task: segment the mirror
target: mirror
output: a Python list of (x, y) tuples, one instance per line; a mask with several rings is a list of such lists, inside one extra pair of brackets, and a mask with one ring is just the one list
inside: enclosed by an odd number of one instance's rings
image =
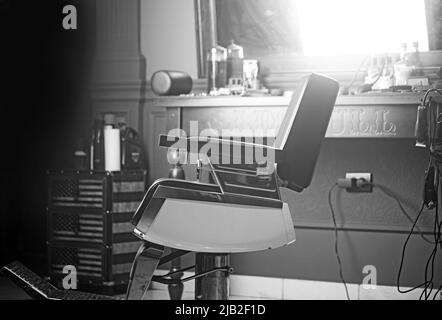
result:
[[(269, 74), (283, 71), (288, 72), (313, 67), (317, 69), (355, 70), (365, 56), (375, 53), (386, 53), (399, 52), (401, 42), (407, 42), (412, 50), (411, 43), (418, 40), (420, 52), (442, 49), (442, 27), (440, 21), (442, 13), (442, 0), (391, 0), (387, 1), (375, 0), (272, 0), (195, 0), (199, 49), (199, 77), (205, 77), (205, 52), (216, 43), (226, 47), (233, 40), (244, 48), (246, 58), (259, 59), (262, 72)], [(397, 39), (396, 43), (391, 42), (392, 38)], [(324, 25), (330, 26), (324, 29)]]

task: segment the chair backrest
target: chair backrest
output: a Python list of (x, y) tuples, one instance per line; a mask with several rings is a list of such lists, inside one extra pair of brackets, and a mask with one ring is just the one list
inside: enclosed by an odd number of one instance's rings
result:
[(300, 190), (304, 189), (310, 184), (320, 150), (321, 144), (326, 132), (329, 123), (339, 90), (339, 83), (334, 79), (318, 74), (312, 74), (302, 79), (293, 95), (280, 128), (274, 144), (277, 150), (277, 170), (279, 177), (295, 185)]

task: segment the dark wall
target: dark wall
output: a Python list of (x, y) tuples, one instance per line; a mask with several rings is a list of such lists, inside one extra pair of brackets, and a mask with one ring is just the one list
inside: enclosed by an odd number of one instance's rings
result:
[[(337, 263), (334, 253), (334, 236), (331, 217), (327, 199), (327, 192), (332, 185), (347, 172), (373, 172), (375, 182), (388, 187), (403, 200), (410, 215), (414, 218), (421, 203), (424, 172), (429, 161), (425, 150), (414, 147), (414, 141), (407, 139), (326, 139), (323, 144), (320, 156), (311, 186), (302, 193), (284, 192), (283, 197), (290, 205), (295, 225), (304, 227), (296, 229), (297, 242), (287, 247), (256, 253), (231, 255), (232, 264), (236, 273), (241, 274), (340, 282)], [(333, 194), (333, 202), (336, 209), (338, 224), (345, 229), (339, 233), (339, 245), (344, 267), (344, 274), (347, 281), (360, 284), (364, 276), (362, 270), (365, 265), (373, 265), (377, 268), (378, 284), (395, 285), (401, 256), (401, 249), (411, 225), (399, 210), (394, 201), (375, 189), (371, 194), (350, 194), (340, 190)], [(407, 250), (403, 277), (401, 284), (413, 286), (423, 282), (424, 268), (432, 247), (417, 236), (413, 236)], [(434, 212), (424, 212), (421, 226), (428, 231), (434, 218)], [(437, 259), (436, 270), (442, 270), (442, 259)], [(442, 280), (439, 272), (438, 281)]]
[[(2, 118), (1, 132), (2, 136), (1, 192), (0, 241), (0, 265), (17, 258), (40, 270), (44, 268), (46, 218), (45, 214), (46, 200), (46, 169), (71, 166), (72, 154), (77, 137), (82, 135), (89, 126), (90, 100), (88, 96), (88, 90), (94, 46), (94, 1), (79, 0), (63, 1), (13, 1), (4, 0), (0, 2), (1, 43), (1, 73), (4, 77), (0, 95)], [(63, 14), (61, 9), (68, 4), (76, 6), (78, 13), (78, 30), (63, 30), (62, 25)]]

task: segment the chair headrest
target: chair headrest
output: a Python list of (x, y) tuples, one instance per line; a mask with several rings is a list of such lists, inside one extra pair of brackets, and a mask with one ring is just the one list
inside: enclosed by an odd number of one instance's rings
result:
[(333, 110), (339, 90), (339, 83), (335, 80), (326, 76), (316, 74), (312, 74), (302, 79), (293, 95), (275, 141), (275, 147), (278, 149), (277, 154), (277, 170), (279, 177), (295, 185), (301, 190), (307, 187), (311, 182), (319, 153), (322, 141), (325, 135)]

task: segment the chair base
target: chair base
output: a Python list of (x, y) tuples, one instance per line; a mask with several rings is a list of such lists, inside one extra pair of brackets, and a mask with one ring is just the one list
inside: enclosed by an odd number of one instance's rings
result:
[[(229, 272), (223, 271), (216, 271), (205, 276), (195, 279), (195, 300), (228, 300), (229, 296)], [(228, 254), (216, 254), (196, 253), (195, 258), (196, 263), (195, 272), (198, 273), (202, 273), (215, 268), (228, 267), (230, 258)]]
[[(187, 251), (172, 250), (172, 253), (163, 257), (164, 247), (148, 242), (143, 242), (140, 247), (135, 258), (131, 269), (129, 283), (126, 295), (126, 300), (143, 300), (152, 281), (162, 283), (171, 286), (183, 286), (183, 282), (195, 280), (195, 300), (224, 300), (228, 299), (229, 287), (228, 288), (229, 275), (233, 270), (229, 265), (229, 258), (228, 254), (196, 254), (196, 264), (192, 266), (179, 270), (175, 270), (163, 275), (154, 275), (158, 266), (179, 258), (184, 255), (190, 252)], [(188, 270), (195, 268), (195, 275), (187, 278), (181, 279), (182, 272)], [(171, 295), (171, 299), (179, 300), (181, 294), (174, 296)]]

